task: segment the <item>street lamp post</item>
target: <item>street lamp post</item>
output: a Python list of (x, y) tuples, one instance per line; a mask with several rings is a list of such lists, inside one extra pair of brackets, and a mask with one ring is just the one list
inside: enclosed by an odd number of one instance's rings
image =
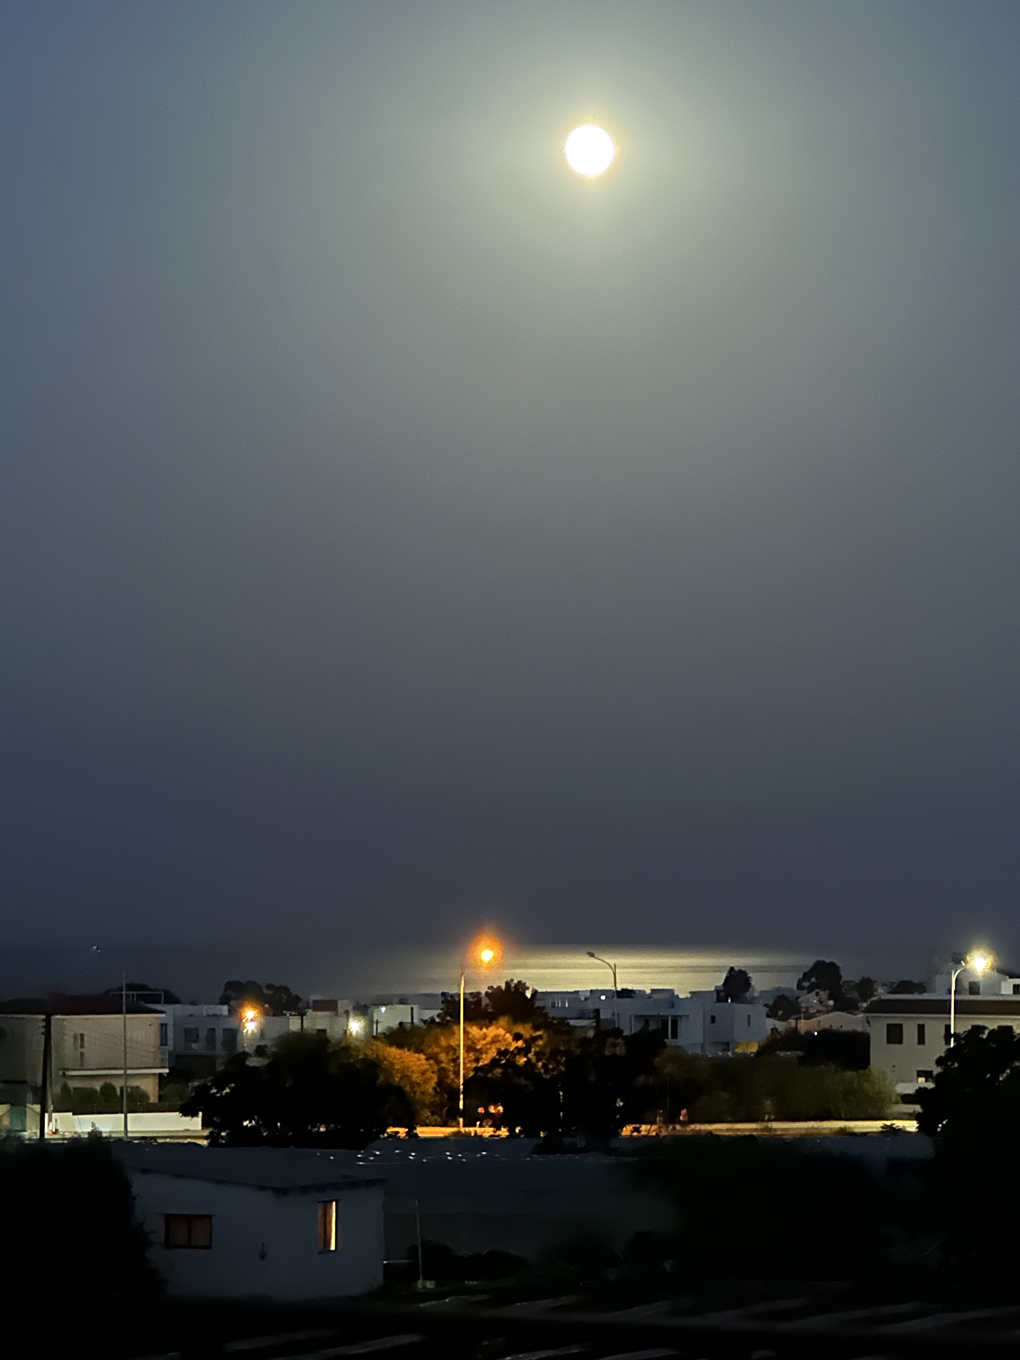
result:
[[(126, 1141), (129, 1137), (128, 1088), (128, 1037), (127, 1012), (126, 972), (122, 963), (122, 1122), (123, 1137)], [(102, 952), (99, 946), (92, 946), (92, 953), (98, 955)]]
[(950, 1024), (949, 1047), (955, 1046), (956, 1037), (955, 1008), (955, 991), (957, 979), (962, 972), (968, 969), (981, 974), (988, 970), (993, 961), (990, 955), (984, 951), (979, 949), (971, 951), (958, 966), (951, 970), (950, 1010)]
[(592, 959), (602, 963), (611, 970), (613, 980), (614, 1000), (614, 1028), (619, 1028), (617, 969), (617, 965), (599, 956), (593, 951), (588, 950), (586, 955)]
[(466, 975), (470, 962), (484, 970), (498, 963), (502, 951), (498, 941), (482, 937), (472, 945), (466, 958), (462, 960), (459, 987), (459, 1082), (458, 1105), (458, 1127), (464, 1129), (464, 1077), (465, 1055), (465, 989)]

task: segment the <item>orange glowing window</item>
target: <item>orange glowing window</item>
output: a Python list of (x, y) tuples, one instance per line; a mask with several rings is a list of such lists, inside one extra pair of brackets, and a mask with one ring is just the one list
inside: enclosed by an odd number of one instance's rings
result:
[(335, 1252), (337, 1248), (337, 1202), (332, 1200), (318, 1203), (318, 1242), (319, 1250), (323, 1252)]

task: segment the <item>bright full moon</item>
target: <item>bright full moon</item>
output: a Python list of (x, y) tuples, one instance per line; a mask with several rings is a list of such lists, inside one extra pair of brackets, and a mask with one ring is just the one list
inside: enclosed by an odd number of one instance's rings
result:
[(577, 127), (567, 137), (564, 147), (564, 155), (571, 168), (580, 175), (594, 177), (604, 172), (615, 158), (616, 150), (613, 140), (603, 128), (590, 124)]

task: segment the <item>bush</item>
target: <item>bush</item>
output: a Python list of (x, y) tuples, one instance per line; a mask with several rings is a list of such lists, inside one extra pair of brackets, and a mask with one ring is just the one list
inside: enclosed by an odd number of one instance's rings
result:
[[(881, 1191), (862, 1164), (848, 1157), (806, 1153), (780, 1140), (706, 1135), (670, 1140), (635, 1159), (627, 1173), (638, 1186), (655, 1191), (672, 1205), (676, 1220), (674, 1258), (681, 1278), (796, 1276), (807, 1279), (844, 1279), (871, 1274), (880, 1264), (882, 1240), (880, 1223)], [(821, 1214), (833, 1230), (812, 1235), (810, 1251), (804, 1251), (805, 1212), (812, 1222)]]
[(6, 1139), (0, 1141), (0, 1196), (7, 1229), (0, 1237), (0, 1277), (8, 1291), (32, 1289), (75, 1294), (151, 1291), (158, 1287), (157, 1277), (146, 1257), (147, 1238), (135, 1219), (130, 1183), (109, 1149), (99, 1138), (77, 1139), (61, 1145)]

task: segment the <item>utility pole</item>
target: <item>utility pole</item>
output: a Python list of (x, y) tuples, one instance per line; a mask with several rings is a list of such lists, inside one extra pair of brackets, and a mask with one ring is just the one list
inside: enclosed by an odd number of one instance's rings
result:
[(52, 1040), (52, 1016), (49, 1012), (44, 1015), (43, 1044), (40, 1099), (39, 1131), (38, 1136), (39, 1140), (45, 1140), (49, 1100), (50, 1075)]
[(123, 1123), (123, 1137), (126, 1141), (129, 1136), (128, 1095), (128, 1038), (127, 1013), (126, 972), (122, 971), (122, 1046), (123, 1068), (122, 1097)]

